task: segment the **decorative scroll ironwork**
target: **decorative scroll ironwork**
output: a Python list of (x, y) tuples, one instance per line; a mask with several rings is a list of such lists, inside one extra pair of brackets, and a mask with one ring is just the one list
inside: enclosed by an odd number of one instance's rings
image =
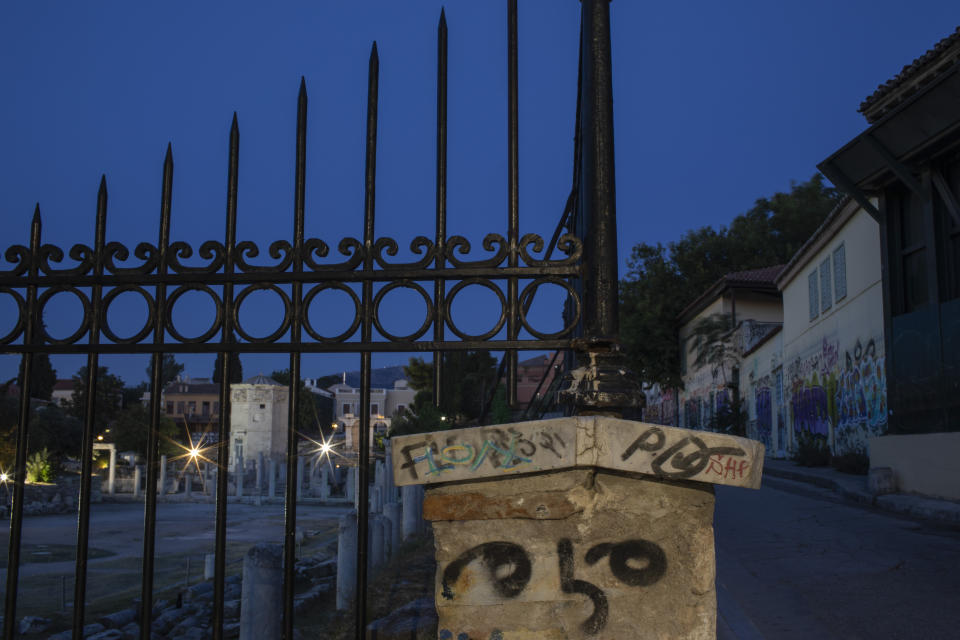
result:
[[(579, 319), (580, 297), (567, 280), (580, 276), (581, 240), (567, 233), (555, 246), (564, 252), (558, 259), (537, 258), (531, 252), (542, 253), (545, 243), (541, 236), (527, 233), (513, 249), (500, 234), (488, 234), (482, 246), (491, 256), (470, 259), (471, 245), (464, 237), (447, 237), (440, 252), (434, 242), (420, 235), (412, 241), (410, 250), (422, 257), (414, 262), (391, 263), (383, 257), (397, 255), (397, 243), (393, 238), (379, 237), (369, 250), (356, 238), (344, 238), (337, 246), (348, 261), (328, 264), (321, 260), (328, 255), (327, 243), (317, 238), (306, 239), (299, 253), (286, 239), (271, 242), (268, 253), (277, 262), (271, 265), (254, 265), (247, 262), (260, 254), (259, 246), (251, 240), (228, 247), (217, 241), (205, 241), (197, 253), (207, 263), (198, 267), (183, 264), (195, 253), (189, 242), (177, 241), (165, 247), (140, 242), (134, 253), (140, 264), (126, 267), (132, 253), (122, 243), (110, 242), (100, 251), (79, 243), (70, 248), (69, 256), (80, 264), (65, 268), (54, 267), (65, 259), (63, 249), (45, 243), (37, 253), (22, 244), (9, 247), (5, 254), (17, 267), (0, 273), (0, 296), (11, 296), (19, 312), (14, 328), (0, 339), (4, 351), (73, 353), (93, 351), (89, 338), (94, 307), (86, 290), (98, 284), (104, 293), (97, 311), (105, 340), (95, 348), (101, 352), (151, 351), (156, 313), (167, 337), (163, 350), (187, 352), (210, 341), (223, 330), (225, 282), (233, 282), (232, 298), (234, 329), (239, 339), (231, 346), (236, 352), (259, 351), (267, 344), (275, 351), (326, 351), (331, 345), (348, 343), (350, 351), (421, 351), (420, 341), (437, 322), (460, 339), (427, 340), (430, 349), (476, 349), (482, 341), (487, 349), (564, 347)], [(519, 323), (534, 339), (496, 339), (509, 315), (507, 278), (532, 281), (519, 293), (519, 303), (528, 307), (540, 284), (555, 284), (565, 289), (577, 313), (560, 332), (542, 332), (533, 327), (521, 310)], [(27, 346), (23, 341), (28, 312), (24, 296), (28, 286), (37, 286), (40, 315), (53, 295), (70, 294), (78, 300), (83, 310), (79, 328), (66, 338), (55, 338), (41, 328), (39, 340)], [(500, 305), (494, 329), (474, 335), (458, 327), (449, 308), (459, 292), (472, 284), (491, 289)], [(427, 314), (419, 330), (401, 337), (384, 329), (379, 312), (386, 293), (397, 288), (413, 289), (423, 297)], [(320, 291), (331, 289), (345, 291), (356, 303), (348, 330), (336, 336), (322, 336), (309, 322), (310, 303)], [(277, 293), (283, 318), (278, 330), (259, 338), (245, 328), (239, 316), (245, 299), (253, 292), (267, 290)], [(174, 313), (185, 293), (199, 290), (212, 300), (216, 310), (216, 321), (199, 336), (187, 337), (174, 321)], [(121, 293), (136, 292), (147, 304), (148, 318), (142, 330), (122, 338), (108, 320), (108, 309)], [(367, 310), (347, 283), (380, 283), (369, 310), (375, 332), (371, 341), (356, 341)], [(310, 338), (296, 346), (290, 342), (288, 333), (295, 314)], [(299, 282), (305, 290), (301, 305), (295, 310), (288, 293), (281, 286)], [(226, 274), (224, 267), (229, 249), (233, 250), (239, 272)], [(428, 282), (441, 282), (442, 298), (438, 303), (435, 293), (422, 285)], [(306, 269), (295, 273), (290, 267), (300, 257)], [(169, 273), (160, 273), (160, 256), (165, 253)], [(444, 267), (434, 268), (438, 258), (442, 256)], [(96, 274), (96, 265), (104, 265), (103, 274)], [(515, 260), (517, 267), (505, 266)]]
[[(170, 145), (164, 158), (158, 240), (130, 247), (105, 240), (107, 193), (105, 176), (100, 183), (93, 247), (78, 242), (68, 250), (42, 242), (40, 207), (34, 213), (29, 243), (10, 246), (3, 254), (10, 269), (0, 271), (0, 298), (12, 299), (17, 314), (8, 332), (0, 337), (0, 352), (24, 355), (3, 628), (5, 638), (15, 634), (23, 507), (23, 481), (30, 424), (29, 397), (33, 356), (40, 353), (87, 353), (87, 389), (94, 398), (100, 353), (152, 353), (150, 416), (146, 487), (157, 487), (162, 355), (166, 352), (230, 353), (289, 353), (291, 378), (287, 441), (287, 477), (295, 477), (299, 435), (293, 430), (299, 403), (302, 352), (357, 352), (361, 360), (358, 499), (362, 506), (368, 504), (371, 353), (433, 351), (435, 402), (443, 395), (442, 351), (476, 349), (503, 350), (509, 403), (516, 403), (517, 350), (571, 349), (587, 320), (583, 302), (595, 280), (607, 288), (599, 293), (607, 311), (616, 298), (616, 279), (596, 280), (596, 264), (605, 259), (616, 269), (615, 245), (609, 252), (562, 230), (573, 228), (580, 177), (580, 107), (585, 89), (578, 87), (573, 187), (561, 221), (549, 242), (535, 234), (519, 235), (517, 1), (507, 0), (508, 209), (506, 234), (488, 233), (476, 253), (466, 237), (447, 235), (446, 215), (447, 125), (447, 26), (443, 11), (438, 25), (436, 222), (433, 239), (417, 235), (409, 245), (413, 259), (393, 261), (400, 249), (396, 239), (375, 236), (374, 209), (379, 59), (375, 43), (370, 56), (368, 84), (364, 224), (362, 238), (342, 238), (333, 257), (325, 239), (304, 237), (307, 98), (305, 81), (301, 80), (297, 104), (295, 201), (291, 237), (266, 244), (236, 239), (239, 127), (235, 113), (230, 131), (224, 240), (205, 240), (196, 248), (186, 241), (170, 241), (173, 156)], [(85, 409), (72, 636), (81, 639), (84, 629), (95, 402)], [(223, 638), (226, 541), (227, 473), (217, 480), (212, 634), (215, 640)], [(149, 490), (145, 499), (140, 624), (140, 639), (150, 638), (153, 593), (157, 494)], [(457, 325), (451, 311), (455, 300), (470, 286), (490, 290), (499, 304), (492, 327), (474, 334)], [(284, 536), (283, 634), (292, 638), (297, 487), (287, 482)], [(424, 301), (424, 319), (413, 332), (400, 336), (385, 328), (380, 310), (387, 295), (399, 289), (411, 290)], [(347, 328), (337, 335), (323, 335), (310, 321), (310, 307), (324, 291), (345, 293), (348, 299)], [(553, 332), (537, 330), (528, 316), (534, 296), (544, 287), (559, 287), (567, 296), (562, 328)], [(241, 311), (254, 293), (271, 292), (283, 317), (267, 335), (255, 335), (241, 321)], [(60, 295), (75, 297), (81, 308), (75, 331), (61, 338), (50, 335), (42, 321), (46, 305)], [(359, 509), (355, 637), (364, 637), (366, 611), (368, 514)], [(211, 324), (191, 337), (174, 320), (191, 291), (208, 296), (215, 310)], [(142, 299), (147, 310), (144, 325), (124, 334), (110, 324), (110, 307), (126, 293)], [(231, 399), (228, 383), (232, 357), (219, 359), (220, 394), (217, 441), (229, 442)], [(229, 448), (218, 449), (217, 465), (227, 469)], [(607, 0), (582, 0), (585, 13)], [(268, 264), (254, 264), (263, 249)], [(200, 264), (186, 263), (197, 254)]]

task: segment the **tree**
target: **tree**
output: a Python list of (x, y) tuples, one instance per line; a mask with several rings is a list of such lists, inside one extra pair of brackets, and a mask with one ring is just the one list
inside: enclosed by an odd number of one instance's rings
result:
[[(487, 389), (492, 389), (496, 379), (496, 360), (486, 351), (456, 351), (443, 354), (443, 378), (441, 382), (443, 391), (440, 400), (440, 412), (451, 425), (461, 425), (478, 418), (482, 415)], [(434, 381), (433, 364), (414, 356), (403, 369), (412, 389), (423, 393), (422, 397), (432, 401)]]
[(724, 386), (737, 383), (727, 376), (727, 369), (734, 370), (739, 366), (740, 359), (734, 344), (732, 320), (728, 314), (717, 313), (700, 319), (694, 327), (690, 337), (690, 345), (689, 352), (695, 354), (694, 367), (699, 368), (710, 365), (713, 378), (720, 377)]
[[(52, 367), (48, 354), (35, 354), (33, 357), (30, 385), (30, 397), (47, 400), (51, 399), (53, 390), (57, 380), (55, 371)], [(24, 360), (21, 358), (17, 380), (18, 385), (22, 390), (24, 387), (23, 372)]]
[[(230, 352), (230, 378), (228, 382), (231, 384), (242, 383), (243, 379), (242, 365), (238, 352)], [(222, 353), (218, 353), (215, 361), (212, 379), (216, 383), (221, 383)]]
[[(109, 434), (105, 434), (105, 442), (113, 442), (120, 451), (134, 451), (140, 455), (146, 456), (150, 432), (150, 414), (148, 409), (141, 404), (131, 404), (118, 413), (110, 428)], [(182, 441), (185, 430), (177, 425), (171, 418), (162, 415), (158, 424), (159, 440), (159, 454), (164, 455), (175, 455), (184, 453), (184, 449), (175, 443)]]
[[(176, 361), (173, 354), (163, 354), (161, 365), (160, 389), (165, 389), (168, 384), (177, 378), (184, 369), (184, 365)], [(147, 379), (150, 380), (153, 374), (153, 367), (152, 362), (146, 367)]]
[[(95, 419), (94, 428), (98, 431), (104, 430), (120, 411), (123, 403), (124, 384), (121, 378), (109, 373), (107, 367), (98, 367), (95, 404)], [(74, 390), (67, 408), (69, 414), (83, 421), (87, 402), (87, 366), (80, 368), (74, 376)]]
[(679, 363), (678, 314), (692, 301), (724, 274), (786, 263), (813, 233), (839, 201), (838, 191), (824, 185), (822, 176), (817, 174), (804, 183), (792, 183), (789, 192), (758, 199), (750, 210), (736, 217), (728, 227), (706, 227), (686, 232), (679, 240), (666, 245), (641, 243), (633, 247), (626, 276), (620, 283), (620, 319), (621, 335), (633, 368), (644, 381), (670, 388), (682, 388)]

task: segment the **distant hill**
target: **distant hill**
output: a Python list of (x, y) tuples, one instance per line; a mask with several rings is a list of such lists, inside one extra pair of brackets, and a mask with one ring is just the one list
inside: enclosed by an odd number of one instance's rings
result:
[[(372, 369), (371, 374), (371, 387), (376, 388), (392, 388), (396, 380), (404, 379), (405, 377), (402, 365), (392, 366)], [(360, 385), (360, 370), (346, 372), (346, 384), (358, 389)]]

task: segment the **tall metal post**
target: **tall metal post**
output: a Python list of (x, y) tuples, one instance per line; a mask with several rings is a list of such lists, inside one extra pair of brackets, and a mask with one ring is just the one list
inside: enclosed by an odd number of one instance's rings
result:
[(579, 366), (568, 374), (568, 385), (561, 393), (561, 400), (573, 405), (575, 413), (621, 415), (629, 408), (643, 405), (643, 397), (639, 383), (626, 367), (619, 341), (618, 306), (618, 276), (615, 189), (615, 174), (609, 0), (582, 0), (581, 46), (580, 146), (579, 157), (580, 167), (576, 221), (576, 232), (583, 242), (582, 335), (574, 343)]

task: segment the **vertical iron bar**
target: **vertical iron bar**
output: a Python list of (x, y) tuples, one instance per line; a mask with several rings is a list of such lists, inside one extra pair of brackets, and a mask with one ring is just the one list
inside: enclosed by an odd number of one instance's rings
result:
[[(231, 411), (230, 381), (232, 374), (232, 354), (228, 346), (233, 342), (233, 284), (230, 277), (233, 273), (235, 256), (238, 177), (239, 133), (236, 111), (233, 116), (229, 138), (227, 195), (225, 239), (225, 261), (224, 272), (227, 277), (223, 289), (223, 325), (221, 333), (221, 345), (227, 347), (219, 352), (220, 362), (220, 403), (218, 421), (218, 466), (225, 471), (229, 463), (229, 446)], [(214, 640), (223, 639), (227, 506), (227, 483), (220, 480), (224, 473), (218, 473), (216, 502), (213, 627), (212, 631)]]
[[(284, 564), (283, 595), (283, 619), (284, 638), (293, 639), (294, 605), (294, 575), (296, 556), (296, 537), (297, 497), (300, 489), (297, 475), (298, 449), (298, 435), (296, 429), (300, 403), (301, 355), (297, 349), (290, 352), (290, 401), (288, 407), (287, 454), (287, 477), (285, 509)], [(295, 273), (301, 273), (304, 236), (305, 181), (307, 106), (306, 79), (302, 77), (298, 97), (296, 133), (295, 186), (294, 254), (293, 267)], [(292, 286), (291, 344), (299, 345), (301, 338), (302, 283), (296, 280)]]
[(589, 339), (616, 340), (618, 334), (617, 259), (613, 119), (609, 0), (582, 0), (582, 84), (581, 151), (582, 163), (580, 176), (578, 230), (584, 241), (583, 258), (585, 279), (583, 288), (584, 336)]
[[(139, 623), (141, 640), (149, 640), (151, 635), (153, 584), (155, 556), (155, 543), (158, 461), (159, 433), (163, 352), (156, 352), (152, 358), (150, 414), (150, 427), (147, 446), (147, 476), (146, 480), (142, 569), (141, 606)], [(173, 172), (172, 145), (168, 144), (163, 169), (161, 205), (161, 217), (158, 244), (159, 259), (158, 272), (161, 278), (167, 274), (167, 249), (169, 242)], [(156, 305), (153, 341), (155, 345), (163, 344), (165, 337), (166, 285), (162, 282), (156, 285)]]
[[(517, 267), (519, 255), (519, 208), (518, 143), (518, 45), (517, 0), (508, 0), (508, 197), (509, 219), (508, 229), (509, 267)], [(507, 326), (508, 340), (516, 340), (519, 334), (518, 299), (518, 279), (512, 276), (508, 281), (508, 315)], [(506, 354), (507, 362), (507, 400), (510, 407), (517, 405), (517, 350), (508, 350)]]
[[(355, 608), (355, 637), (360, 640), (365, 637), (367, 606), (367, 560), (369, 488), (369, 459), (370, 389), (371, 353), (365, 350), (361, 355), (361, 372), (359, 444), (358, 513), (358, 545), (356, 569), (357, 598)], [(365, 187), (364, 234), (364, 270), (369, 273), (373, 268), (377, 123), (379, 61), (376, 43), (374, 41), (369, 60), (367, 113)], [(373, 299), (372, 281), (368, 278), (362, 283), (362, 341), (369, 344), (372, 339)]]
[[(4, 616), (3, 620), (4, 638), (14, 638), (17, 628), (16, 610), (20, 560), (25, 472), (29, 427), (31, 382), (34, 354), (27, 351), (22, 357), (23, 375), (20, 384), (19, 411), (15, 464), (13, 474), (13, 495), (12, 499)], [(31, 283), (27, 288), (27, 316), (24, 331), (24, 345), (33, 347), (36, 341), (37, 293), (37, 286)], [(37, 203), (31, 224), (30, 245), (30, 265), (29, 272), (32, 279), (39, 275), (39, 255), (41, 239), (41, 221), (39, 205)]]
[[(75, 577), (73, 623), (72, 636), (74, 640), (81, 640), (83, 635), (88, 554), (90, 501), (92, 466), (92, 449), (94, 441), (95, 402), (99, 361), (97, 353), (89, 353), (87, 360), (87, 404), (85, 408), (81, 455), (81, 471)], [(107, 207), (107, 188), (104, 174), (101, 179), (97, 200), (94, 252), (94, 274), (97, 279), (92, 287), (91, 305), (90, 345), (98, 345), (100, 336), (102, 286), (99, 281), (103, 274), (103, 256)]]
[[(436, 229), (435, 247), (436, 253), (435, 268), (439, 270), (444, 268), (444, 258), (446, 234), (447, 141), (447, 28), (444, 9), (441, 10), (438, 28), (437, 81), (436, 186)], [(444, 303), (446, 282), (437, 278), (434, 283), (434, 304), (436, 312), (434, 328), (434, 342), (443, 342), (446, 318)], [(434, 369), (434, 403), (439, 409), (443, 392), (443, 351), (435, 350), (433, 355)]]

